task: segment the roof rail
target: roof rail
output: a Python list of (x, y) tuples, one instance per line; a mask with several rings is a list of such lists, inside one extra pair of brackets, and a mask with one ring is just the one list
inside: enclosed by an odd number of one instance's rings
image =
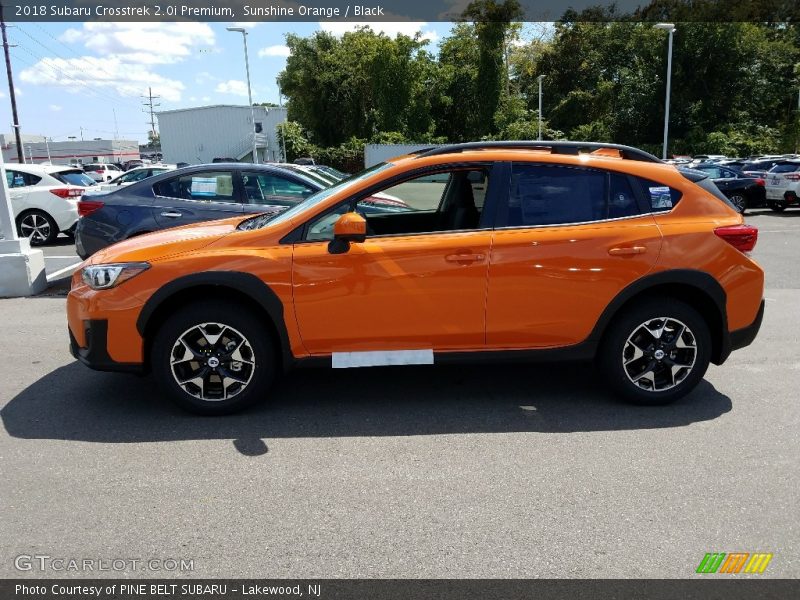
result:
[(624, 145), (590, 142), (562, 141), (483, 141), (454, 144), (431, 149), (417, 155), (417, 158), (474, 150), (497, 149), (550, 149), (552, 154), (563, 154), (576, 155), (583, 151), (591, 151), (606, 149), (618, 150), (623, 159), (651, 162), (663, 162), (659, 158), (642, 150)]

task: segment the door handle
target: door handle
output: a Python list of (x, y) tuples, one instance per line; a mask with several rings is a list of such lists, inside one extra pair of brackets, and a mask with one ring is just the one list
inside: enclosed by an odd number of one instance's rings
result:
[(162, 218), (163, 217), (170, 218), (180, 218), (183, 214), (179, 212), (170, 211), (166, 211), (161, 213)]
[(481, 261), (485, 259), (485, 254), (475, 253), (456, 253), (456, 254), (445, 255), (445, 260), (449, 262), (474, 262)]
[(631, 255), (642, 254), (646, 252), (646, 247), (640, 246), (634, 246), (632, 247), (615, 247), (608, 250), (608, 254), (614, 256), (627, 256)]

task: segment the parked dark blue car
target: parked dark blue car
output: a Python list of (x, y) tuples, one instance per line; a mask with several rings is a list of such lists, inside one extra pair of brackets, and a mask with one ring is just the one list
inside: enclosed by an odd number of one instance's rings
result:
[[(79, 203), (80, 218), (75, 232), (77, 254), (84, 259), (103, 248), (131, 237), (167, 228), (251, 213), (279, 212), (302, 201), (309, 196), (325, 187), (321, 180), (277, 165), (260, 165), (241, 163), (221, 163), (187, 167), (151, 177), (118, 190), (103, 194), (85, 195)], [(365, 212), (396, 212), (404, 209), (396, 204), (372, 197), (369, 204), (364, 206)]]

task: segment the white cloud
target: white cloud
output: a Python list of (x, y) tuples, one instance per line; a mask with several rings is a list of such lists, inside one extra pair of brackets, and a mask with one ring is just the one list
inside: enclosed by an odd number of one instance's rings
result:
[(52, 112), (59, 112), (61, 111), (63, 107), (59, 105), (55, 104), (51, 104), (50, 103), (49, 108)]
[(290, 54), (290, 50), (288, 46), (284, 45), (273, 45), (261, 49), (257, 52), (259, 57), (288, 57)]
[(216, 86), (215, 91), (219, 93), (247, 97), (248, 94), (246, 82), (239, 80), (229, 80), (227, 81), (221, 82)]
[(406, 21), (390, 22), (340, 22), (329, 21), (325, 22), (319, 22), (319, 28), (339, 37), (347, 32), (354, 31), (360, 27), (368, 26), (377, 32), (382, 32), (388, 36), (393, 38), (400, 34), (406, 35), (412, 37), (418, 33), (422, 33), (423, 38), (428, 40), (432, 43), (436, 42), (440, 36), (434, 31), (422, 31), (428, 23), (422, 22), (410, 22)]
[(213, 82), (218, 80), (218, 78), (212, 75), (206, 71), (198, 72), (195, 78), (195, 82), (201, 85)]
[(128, 63), (117, 57), (102, 58), (93, 56), (85, 56), (78, 58), (51, 58), (41, 60), (31, 67), (22, 71), (20, 75), (21, 81), (35, 85), (47, 85), (61, 87), (70, 93), (90, 93), (94, 90), (105, 88), (112, 90), (122, 96), (138, 96), (152, 86), (153, 94), (160, 96), (167, 101), (179, 101), (185, 87), (182, 82), (166, 78), (152, 71), (148, 66)]
[(200, 99), (204, 102), (209, 102), (211, 101), (211, 97), (207, 96), (204, 96)]
[(68, 29), (60, 36), (61, 41), (72, 44), (81, 43), (88, 49), (106, 58), (115, 58), (137, 64), (171, 64), (179, 62), (210, 47), (215, 46), (216, 41), (214, 32), (208, 24), (195, 22), (162, 22), (132, 23), (88, 22), (82, 24), (82, 29)]

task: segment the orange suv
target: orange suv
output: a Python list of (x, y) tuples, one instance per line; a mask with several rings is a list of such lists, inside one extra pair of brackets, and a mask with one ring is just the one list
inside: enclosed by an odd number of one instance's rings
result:
[[(669, 166), (648, 153), (626, 146), (572, 142), (477, 142), (430, 149), (382, 163), (318, 193), (282, 213), (240, 217), (177, 228), (130, 239), (95, 254), (75, 274), (67, 303), (72, 354), (94, 370), (152, 372), (169, 395), (184, 408), (209, 415), (230, 412), (265, 398), (276, 375), (301, 364), (342, 368), (486, 360), (593, 359), (617, 395), (642, 404), (663, 404), (685, 395), (700, 382), (710, 361), (721, 365), (732, 351), (752, 343), (763, 316), (763, 271), (749, 256), (758, 235), (703, 173)], [(380, 193), (404, 200), (396, 206), (369, 212), (369, 199)], [(232, 185), (203, 178), (197, 185), (210, 192), (215, 185)], [(233, 181), (234, 193), (241, 193), (241, 182)]]

